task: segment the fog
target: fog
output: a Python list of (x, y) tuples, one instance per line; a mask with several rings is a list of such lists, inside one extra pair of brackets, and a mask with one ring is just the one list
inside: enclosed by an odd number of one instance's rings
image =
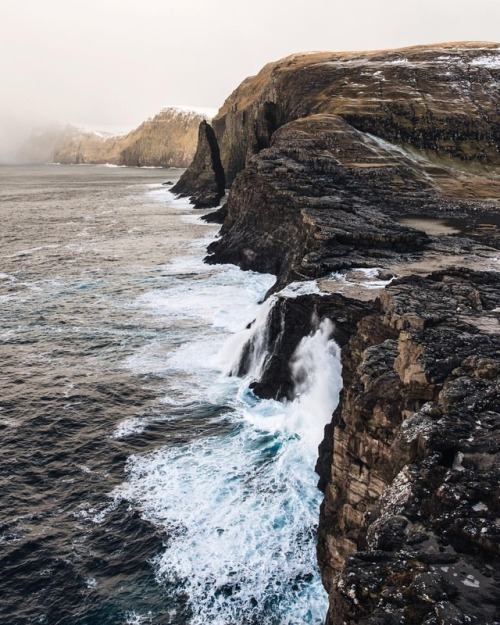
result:
[(246, 76), (256, 73), (266, 63), (298, 51), (376, 49), (443, 41), (473, 40), (494, 41), (499, 39), (500, 0), (353, 0), (346, 2), (331, 0), (254, 0), (244, 3), (233, 0), (94, 0), (0, 0), (0, 77), (2, 88), (0, 103), (0, 160), (12, 159), (19, 140), (37, 126), (57, 121), (99, 128), (108, 125), (133, 127), (165, 106), (178, 104), (218, 108), (229, 94)]

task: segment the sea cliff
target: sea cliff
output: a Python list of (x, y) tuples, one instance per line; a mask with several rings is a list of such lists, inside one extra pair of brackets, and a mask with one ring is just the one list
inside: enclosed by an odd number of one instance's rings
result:
[(119, 135), (80, 129), (74, 126), (53, 127), (34, 134), (27, 140), (20, 150), (19, 159), (25, 162), (55, 162), (63, 164), (101, 164), (105, 163), (130, 166), (145, 166), (186, 168), (191, 162), (196, 150), (199, 123), (207, 119), (205, 114), (193, 110), (176, 107), (168, 107), (130, 132)]
[[(341, 347), (344, 388), (320, 448), (317, 469), (325, 496), (319, 522), (318, 560), (331, 603), (326, 620), (331, 624), (396, 625), (497, 624), (500, 604), (499, 528), (500, 432), (500, 298), (498, 217), (500, 206), (500, 44), (466, 42), (373, 52), (299, 54), (268, 65), (256, 76), (248, 79), (229, 97), (211, 124), (201, 125), (196, 156), (174, 191), (193, 197), (198, 206), (217, 206), (224, 193), (224, 184), (231, 187), (224, 209), (213, 214), (222, 220), (221, 237), (209, 247), (208, 263), (232, 262), (243, 268), (274, 273), (277, 279), (266, 335), (269, 356), (253, 391), (262, 397), (293, 398), (289, 361), (299, 341), (327, 317), (334, 322), (333, 334)], [(309, 293), (286, 299), (279, 292), (291, 283), (316, 281)], [(463, 228), (451, 228), (459, 218)], [(246, 372), (243, 356), (239, 373)], [(434, 229), (438, 217), (443, 230)]]

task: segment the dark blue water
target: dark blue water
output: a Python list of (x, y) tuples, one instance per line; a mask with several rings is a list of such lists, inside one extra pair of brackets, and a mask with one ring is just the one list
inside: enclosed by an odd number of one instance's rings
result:
[[(178, 177), (175, 171), (81, 166), (0, 167), (1, 256), (0, 275), (0, 437), (0, 622), (12, 625), (38, 623), (59, 625), (243, 623), (276, 624), (320, 623), (327, 605), (315, 565), (315, 530), (319, 500), (313, 471), (318, 436), (336, 398), (324, 388), (324, 373), (338, 377), (338, 362), (327, 336), (318, 332), (313, 352), (327, 359), (316, 364), (323, 375), (304, 391), (302, 403), (258, 402), (246, 389), (246, 383), (227, 375), (246, 335), (238, 334), (258, 312), (258, 303), (274, 278), (240, 271), (233, 267), (209, 267), (200, 262), (206, 245), (217, 229), (202, 223), (186, 201), (175, 201), (161, 183)], [(304, 345), (303, 358), (310, 358), (312, 346)]]

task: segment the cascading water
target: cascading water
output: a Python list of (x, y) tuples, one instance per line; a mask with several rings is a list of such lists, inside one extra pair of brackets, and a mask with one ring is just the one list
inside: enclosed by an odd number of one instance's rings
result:
[(296, 399), (291, 403), (288, 424), (288, 428), (298, 433), (303, 440), (309, 443), (313, 454), (317, 454), (318, 447), (323, 437), (324, 426), (331, 418), (332, 411), (338, 403), (341, 384), (341, 364), (339, 347), (331, 338), (333, 331), (333, 323), (327, 318), (322, 320), (315, 332), (301, 340), (290, 363), (294, 382)]
[[(165, 551), (153, 561), (159, 583), (174, 587), (186, 598), (185, 612), (174, 611), (174, 617), (194, 625), (214, 624), (298, 625), (304, 623), (322, 623), (327, 606), (316, 563), (315, 533), (321, 496), (316, 487), (317, 477), (314, 468), (319, 443), (336, 404), (341, 383), (338, 349), (330, 338), (332, 325), (327, 319), (298, 346), (291, 365), (297, 393), (296, 400), (287, 403), (258, 399), (247, 388), (251, 380), (258, 378), (266, 360), (268, 318), (276, 297), (269, 298), (257, 309), (254, 323), (236, 333), (235, 326), (246, 327), (250, 292), (254, 305), (270, 286), (268, 277), (230, 267), (208, 268), (200, 263), (203, 279), (187, 298), (181, 296), (182, 284), (169, 290), (150, 294), (156, 314), (199, 315), (207, 324), (166, 359), (165, 379), (182, 379), (184, 391), (176, 390), (180, 420), (185, 406), (198, 405), (199, 421), (192, 420), (193, 433), (189, 441), (173, 447), (167, 446), (147, 455), (131, 457), (128, 464), (128, 480), (114, 492), (116, 502), (124, 498), (140, 508), (144, 517), (165, 529)], [(232, 377), (246, 349), (249, 374), (243, 379)]]
[(229, 375), (237, 375), (244, 357), (246, 376), (250, 380), (258, 380), (262, 374), (268, 355), (268, 343), (269, 339), (268, 324), (269, 316), (276, 302), (276, 296), (271, 296), (262, 303), (253, 322), (245, 329), (232, 335), (226, 342), (218, 354), (217, 360), (223, 372)]

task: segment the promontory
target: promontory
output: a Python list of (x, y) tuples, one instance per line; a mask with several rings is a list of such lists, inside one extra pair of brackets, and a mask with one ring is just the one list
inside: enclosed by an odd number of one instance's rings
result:
[[(318, 560), (330, 602), (328, 625), (493, 625), (500, 622), (500, 322), (499, 225), (500, 191), (500, 43), (460, 42), (373, 52), (297, 54), (266, 66), (258, 75), (247, 79), (231, 94), (211, 123), (201, 122), (196, 155), (174, 190), (192, 198), (197, 207), (217, 207), (229, 188), (226, 202), (209, 217), (222, 223), (221, 236), (209, 247), (208, 263), (233, 262), (242, 268), (275, 273), (275, 303), (269, 323), (267, 364), (253, 391), (262, 397), (294, 398), (288, 363), (299, 341), (328, 316), (334, 323), (334, 336), (341, 347), (344, 389), (319, 450), (317, 469), (324, 498), (319, 521)], [(310, 293), (287, 299), (279, 293), (289, 283), (316, 283)]]

